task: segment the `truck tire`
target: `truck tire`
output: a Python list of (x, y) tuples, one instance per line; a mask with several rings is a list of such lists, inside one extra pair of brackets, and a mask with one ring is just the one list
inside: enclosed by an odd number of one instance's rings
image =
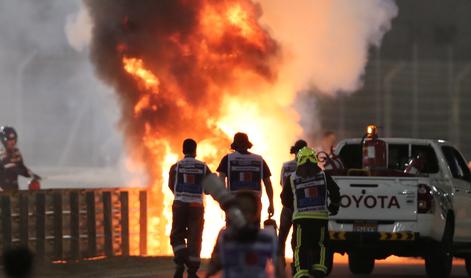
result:
[(353, 253), (349, 253), (349, 267), (350, 271), (354, 274), (371, 274), (374, 268), (375, 264), (375, 259), (362, 252), (351, 252)]
[(454, 225), (452, 217), (446, 217), (448, 218), (443, 235), (442, 242), (436, 242), (432, 247), (430, 251), (425, 257), (425, 267), (428, 277), (435, 278), (444, 278), (449, 277), (452, 267), (453, 256), (451, 251), (453, 242), (453, 231)]
[(465, 258), (465, 266), (468, 276), (471, 277), (471, 256), (469, 256)]

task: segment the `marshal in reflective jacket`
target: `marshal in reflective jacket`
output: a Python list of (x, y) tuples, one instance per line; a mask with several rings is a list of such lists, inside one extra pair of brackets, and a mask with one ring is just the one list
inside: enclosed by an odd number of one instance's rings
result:
[(173, 168), (176, 174), (176, 177), (173, 184), (174, 186), (173, 191), (175, 195), (175, 200), (187, 203), (203, 203), (203, 192), (202, 181), (205, 176), (209, 173), (209, 169), (205, 163), (196, 159), (192, 157), (185, 157), (185, 158), (176, 163)]
[(263, 176), (263, 158), (260, 156), (252, 153), (242, 154), (238, 152), (234, 152), (228, 155), (228, 186), (231, 191), (243, 190), (251, 190), (261, 192), (261, 183)]

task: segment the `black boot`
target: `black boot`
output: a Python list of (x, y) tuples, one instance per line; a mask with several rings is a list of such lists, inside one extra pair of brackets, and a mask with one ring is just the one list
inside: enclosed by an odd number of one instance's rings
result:
[(188, 272), (188, 278), (199, 278), (199, 275), (198, 277), (197, 272), (199, 268), (199, 263), (197, 264), (193, 263), (194, 264), (190, 264), (188, 267), (187, 274)]
[(295, 263), (293, 262), (289, 265), (291, 265), (291, 270), (292, 276), (295, 276), (296, 272)]
[(319, 278), (323, 278), (327, 275), (323, 272), (318, 270), (314, 270), (309, 273), (313, 276), (311, 277)]
[(188, 278), (199, 278), (198, 274), (197, 276), (197, 271), (192, 271), (188, 270)]
[(185, 269), (184, 265), (177, 265), (176, 270), (173, 277), (176, 278), (183, 278), (183, 276)]

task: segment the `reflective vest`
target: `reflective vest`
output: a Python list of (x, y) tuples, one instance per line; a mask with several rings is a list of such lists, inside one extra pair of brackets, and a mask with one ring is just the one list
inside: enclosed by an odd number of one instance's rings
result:
[(306, 178), (302, 178), (293, 173), (290, 178), (291, 186), (294, 198), (293, 220), (300, 219), (328, 219), (327, 194), (327, 181), (324, 172), (321, 172), (312, 177)]
[(295, 172), (297, 167), (297, 163), (296, 160), (290, 160), (292, 161), (285, 162), (282, 167), (280, 178), (281, 179), (280, 183), (282, 186), (282, 188), (287, 177), (288, 177), (293, 173)]
[(190, 157), (186, 157), (182, 160), (176, 163), (176, 176), (174, 188), (175, 200), (190, 203), (203, 203), (203, 191), (202, 180), (206, 175), (206, 171), (207, 167), (205, 163), (194, 158)]
[(262, 229), (258, 233), (257, 237), (254, 241), (246, 242), (241, 242), (232, 238), (226, 230), (223, 230), (218, 238), (218, 244), (220, 257), (223, 270), (223, 278), (243, 278), (247, 277), (254, 278), (263, 278), (268, 277), (266, 270), (267, 262), (271, 259), (276, 259), (276, 254), (277, 242), (275, 233), (271, 230)]
[(228, 187), (230, 191), (247, 190), (251, 190), (261, 192), (261, 183), (263, 175), (263, 159), (261, 156), (254, 154), (242, 154), (238, 152), (235, 152), (228, 155)]

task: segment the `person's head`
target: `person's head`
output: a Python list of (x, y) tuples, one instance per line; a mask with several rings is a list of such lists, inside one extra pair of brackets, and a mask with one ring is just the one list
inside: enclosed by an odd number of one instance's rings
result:
[(296, 141), (294, 145), (292, 146), (290, 150), (290, 154), (294, 154), (296, 155), (298, 151), (304, 147), (307, 147), (307, 142), (305, 140), (299, 139), (301, 140)]
[(231, 149), (238, 151), (246, 151), (252, 147), (253, 146), (251, 142), (250, 142), (247, 134), (239, 132), (234, 135), (233, 143), (231, 145)]
[(33, 270), (34, 256), (32, 252), (26, 247), (16, 247), (5, 250), (3, 254), (3, 259), (4, 271), (7, 277), (16, 278), (26, 278), (31, 277)]
[(296, 174), (299, 176), (304, 177), (308, 177), (312, 176), (316, 174), (320, 171), (320, 169), (317, 164), (318, 163), (317, 154), (315, 150), (311, 148), (307, 147), (303, 147), (305, 148), (300, 149), (297, 154), (296, 157), (297, 161), (297, 165)]
[(260, 222), (259, 217), (261, 210), (261, 206), (259, 197), (254, 192), (250, 191), (236, 191), (236, 201), (238, 206), (245, 218), (249, 224), (257, 225)]
[(17, 134), (14, 128), (7, 126), (3, 126), (1, 127), (0, 128), (0, 138), (2, 143), (7, 150), (11, 150), (15, 148), (17, 141)]
[(190, 138), (186, 139), (185, 139), (183, 143), (183, 154), (186, 156), (196, 157), (197, 145), (196, 141)]

